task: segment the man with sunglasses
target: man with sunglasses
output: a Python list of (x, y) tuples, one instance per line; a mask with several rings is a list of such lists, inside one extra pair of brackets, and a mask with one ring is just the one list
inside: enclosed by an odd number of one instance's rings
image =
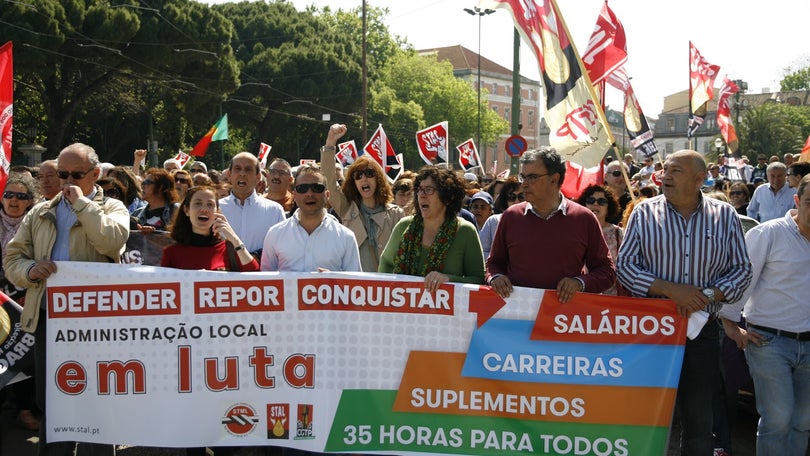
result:
[(560, 302), (567, 303), (576, 292), (584, 291), (598, 293), (612, 287), (615, 277), (615, 269), (598, 220), (590, 210), (564, 197), (560, 191), (567, 165), (555, 149), (546, 146), (524, 153), (520, 158), (520, 179), (525, 202), (511, 206), (503, 212), (486, 263), (486, 282), (502, 297), (507, 298), (516, 286), (556, 290)]
[(248, 250), (257, 258), (261, 258), (261, 250), (267, 230), (285, 219), (284, 209), (277, 203), (258, 195), (255, 190), (261, 175), (260, 165), (256, 156), (248, 152), (240, 152), (232, 158), (229, 169), (228, 181), (231, 185), (231, 192), (229, 196), (219, 200), (221, 214), (225, 215), (234, 231), (243, 242)]
[[(45, 414), (41, 423), (39, 439), (39, 454), (60, 455), (72, 455), (75, 442), (46, 443), (47, 415), (45, 398), (46, 382), (52, 380), (45, 371), (46, 350), (49, 342), (46, 332), (46, 294), (47, 278), (57, 271), (56, 261), (119, 262), (129, 234), (129, 212), (120, 200), (104, 197), (103, 191), (96, 183), (100, 173), (98, 157), (92, 147), (77, 142), (61, 150), (57, 160), (57, 174), (62, 184), (61, 191), (52, 200), (40, 203), (31, 210), (8, 246), (4, 264), (7, 278), (17, 286), (26, 288), (26, 298), (21, 320), (22, 329), (34, 334), (36, 396), (37, 404)], [(115, 454), (114, 445), (87, 444), (94, 455)]]
[(361, 271), (359, 251), (354, 233), (326, 211), (329, 192), (326, 188), (326, 178), (317, 166), (305, 165), (299, 169), (294, 182), (293, 193), (297, 209), (289, 218), (269, 229), (265, 238), (261, 261), (261, 270), (268, 271), (314, 272), (319, 271)]

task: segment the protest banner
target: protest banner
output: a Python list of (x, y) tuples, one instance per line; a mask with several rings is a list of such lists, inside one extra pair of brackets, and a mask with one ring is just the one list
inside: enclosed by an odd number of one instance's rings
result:
[(167, 447), (232, 446), (280, 446), (320, 452), (374, 452), (497, 455), (525, 453), (645, 455), (665, 453), (687, 326), (670, 301), (580, 294), (561, 306), (554, 291), (519, 288), (505, 302), (488, 287), (447, 283), (430, 294), (419, 277), (360, 273), (242, 273), (179, 270), (147, 266), (57, 262), (57, 273), (48, 280), (48, 441), (79, 441)]

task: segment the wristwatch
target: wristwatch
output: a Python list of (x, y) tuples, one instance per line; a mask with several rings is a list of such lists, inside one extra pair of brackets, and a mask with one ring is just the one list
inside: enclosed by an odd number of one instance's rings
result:
[(715, 292), (713, 288), (703, 288), (702, 292), (709, 300), (710, 304), (714, 304), (716, 301), (715, 296)]

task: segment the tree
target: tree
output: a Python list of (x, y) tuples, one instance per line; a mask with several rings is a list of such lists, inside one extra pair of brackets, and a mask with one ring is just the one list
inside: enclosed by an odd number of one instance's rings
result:
[[(404, 153), (407, 168), (417, 168), (424, 164), (417, 151), (414, 137), (417, 130), (445, 120), (449, 122), (451, 152), (458, 144), (477, 135), (478, 95), (466, 81), (454, 77), (452, 63), (437, 61), (436, 56), (421, 56), (412, 51), (403, 50), (390, 60), (382, 72), (380, 79), (373, 84), (371, 114), (373, 118), (385, 124), (387, 132), (397, 152)], [(507, 122), (486, 106), (486, 96), (481, 99), (481, 143), (486, 144), (495, 141), (500, 134), (509, 130)]]
[(241, 86), (226, 102), (226, 106), (234, 107), (232, 119), (256, 136), (255, 149), (260, 141), (273, 145), (273, 154), (292, 160), (317, 157), (317, 146), (322, 143), (328, 124), (321, 120), (321, 114), (330, 114), (334, 121), (347, 121), (346, 113), (357, 111), (360, 104), (360, 49), (356, 37), (334, 27), (334, 19), (326, 13), (317, 16), (312, 9), (300, 13), (289, 3), (240, 2), (217, 5), (211, 7), (233, 21), (236, 33), (232, 42), (241, 68)]
[[(235, 88), (238, 71), (229, 43), (233, 32), (230, 22), (204, 5), (186, 0), (168, 0), (160, 3), (157, 9), (134, 0), (125, 3), (96, 0), (78, 1), (37, 0), (30, 2), (6, 2), (0, 12), (0, 35), (15, 42), (15, 72), (19, 84), (37, 93), (46, 125), (45, 145), (50, 156), (75, 139), (103, 136), (99, 124), (112, 127), (105, 131), (110, 149), (118, 147), (116, 131), (132, 129), (130, 124), (99, 122), (103, 118), (120, 120), (133, 111), (145, 113), (147, 105), (136, 90), (136, 84), (152, 86), (156, 96), (181, 110), (186, 118), (201, 122), (202, 107), (220, 99)], [(120, 113), (121, 101), (130, 106)], [(130, 159), (131, 147), (125, 154)]]
[(754, 162), (758, 153), (782, 157), (786, 153), (793, 153), (801, 151), (803, 144), (810, 131), (810, 107), (804, 106), (793, 106), (776, 103), (766, 103), (747, 111), (739, 128), (739, 136), (742, 150)]
[(795, 70), (795, 71), (790, 68), (785, 69), (785, 73), (784, 77), (780, 83), (780, 91), (787, 91), (810, 90), (810, 63), (802, 68)]

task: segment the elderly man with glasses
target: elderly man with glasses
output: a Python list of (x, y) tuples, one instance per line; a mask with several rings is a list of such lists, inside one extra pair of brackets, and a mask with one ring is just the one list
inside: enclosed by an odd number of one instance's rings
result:
[[(119, 262), (129, 234), (129, 213), (122, 202), (113, 198), (105, 198), (102, 188), (96, 184), (100, 171), (98, 157), (92, 147), (77, 142), (63, 149), (58, 156), (56, 173), (62, 184), (61, 191), (49, 201), (43, 202), (32, 208), (7, 248), (4, 264), (6, 276), (13, 284), (27, 289), (25, 304), (20, 321), (23, 330), (35, 334), (35, 375), (37, 404), (45, 414), (40, 427), (39, 454), (60, 455), (73, 455), (75, 442), (46, 443), (46, 382), (53, 380), (45, 370), (46, 350), (53, 339), (46, 335), (46, 295), (47, 279), (57, 271), (56, 261)], [(111, 445), (88, 444), (94, 455), (115, 454), (115, 448)]]

